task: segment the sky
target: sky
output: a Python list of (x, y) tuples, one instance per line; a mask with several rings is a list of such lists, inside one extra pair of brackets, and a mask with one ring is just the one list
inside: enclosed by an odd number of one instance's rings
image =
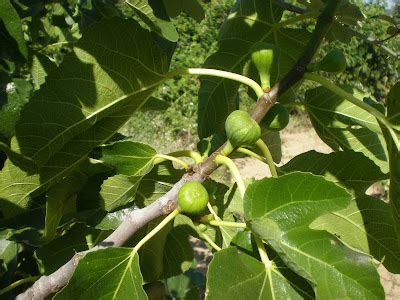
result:
[(400, 0), (387, 0), (388, 4), (390, 8), (396, 3), (400, 3)]

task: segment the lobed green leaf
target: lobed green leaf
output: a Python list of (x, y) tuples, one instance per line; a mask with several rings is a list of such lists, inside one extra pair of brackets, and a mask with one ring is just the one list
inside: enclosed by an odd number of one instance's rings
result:
[(89, 253), (80, 261), (73, 275), (66, 286), (59, 292), (55, 295), (54, 299), (96, 299), (100, 298), (107, 299), (148, 299), (143, 289), (143, 279), (140, 272), (138, 255), (128, 248), (108, 248), (99, 250), (95, 252)]
[(325, 299), (336, 298), (383, 298), (384, 294), (377, 271), (369, 256), (351, 249), (342, 243), (339, 239), (325, 231), (313, 230), (308, 227), (315, 219), (322, 215), (343, 209), (349, 205), (351, 200), (350, 194), (335, 184), (326, 180), (323, 177), (305, 173), (294, 172), (277, 178), (270, 178), (257, 181), (248, 187), (244, 201), (245, 217), (252, 231), (272, 246), (290, 268), (313, 283), (316, 297)]
[(374, 116), (366, 111), (335, 94), (321, 86), (316, 88), (308, 90), (305, 96), (305, 106), (314, 127), (319, 137), (335, 151), (340, 149), (361, 152), (379, 166), (384, 174), (388, 172), (388, 158), (386, 149), (384, 147), (384, 139), (378, 123)]

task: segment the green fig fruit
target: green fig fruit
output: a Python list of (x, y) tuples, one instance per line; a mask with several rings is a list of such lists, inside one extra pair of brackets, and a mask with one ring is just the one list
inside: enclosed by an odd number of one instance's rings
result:
[(251, 117), (246, 111), (236, 110), (231, 113), (226, 120), (225, 124), (225, 128), (228, 139), (230, 143), (233, 147), (248, 146), (252, 145), (259, 139), (261, 135), (261, 131), (260, 127), (257, 122), (253, 119)]
[(202, 184), (195, 181), (189, 181), (184, 184), (178, 191), (178, 204), (182, 211), (191, 214), (198, 214), (205, 210), (206, 207), (209, 200), (209, 196), (207, 191)]
[(270, 88), (271, 84), (270, 83), (270, 76), (273, 62), (276, 58), (277, 48), (275, 45), (263, 42), (258, 42), (253, 46), (252, 50), (251, 59), (253, 63), (257, 69), (259, 73), (261, 84), (262, 89)]

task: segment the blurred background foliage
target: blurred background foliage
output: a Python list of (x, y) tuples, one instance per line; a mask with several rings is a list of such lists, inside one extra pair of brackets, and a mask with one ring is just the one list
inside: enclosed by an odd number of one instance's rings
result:
[[(14, 132), (14, 126), (22, 107), (45, 80), (47, 72), (61, 63), (64, 55), (70, 51), (71, 47), (81, 36), (81, 31), (99, 18), (112, 16), (133, 17), (146, 27), (145, 19), (137, 17), (134, 10), (123, 1), (111, 0), (67, 0), (53, 1), (31, 0), (1, 0), (0, 10), (0, 141), (7, 143)], [(154, 96), (167, 102), (169, 107), (162, 112), (146, 109), (135, 114), (121, 131), (132, 139), (148, 143), (162, 151), (173, 150), (183, 147), (193, 147), (197, 141), (196, 134), (197, 99), (199, 80), (195, 77), (176, 77), (165, 84)], [(390, 88), (399, 77), (400, 67), (399, 59), (389, 55), (382, 47), (386, 47), (395, 53), (400, 53), (400, 40), (399, 36), (375, 45), (367, 40), (344, 35), (340, 40), (325, 44), (321, 50), (321, 57), (334, 48), (340, 48), (346, 55), (348, 67), (344, 73), (337, 75), (327, 75), (339, 83), (355, 86), (363, 93), (383, 101)], [(171, 50), (176, 49), (171, 59), (171, 68), (201, 67), (206, 58), (218, 49), (218, 31), (227, 15), (234, 0), (203, 0), (195, 3), (200, 3), (204, 11), (175, 8), (173, 12), (166, 4), (169, 16), (175, 16), (167, 34), (173, 39), (176, 31), (179, 35), (176, 45), (170, 42), (161, 44)], [(391, 24), (388, 20), (377, 18), (383, 14), (389, 15), (398, 22), (400, 18), (400, 7), (395, 5), (389, 10), (386, 1), (371, 1), (354, 0), (350, 2), (357, 4), (365, 16), (365, 20), (352, 28), (371, 40), (383, 40), (389, 36)], [(243, 87), (240, 92), (241, 106), (248, 110), (254, 104)], [(158, 18), (165, 18), (165, 8), (160, 6), (160, 1), (150, 0), (149, 2)], [(294, 25), (312, 30), (315, 21), (305, 21)], [(309, 84), (305, 84), (299, 91), (297, 100), (301, 101)], [(8, 24), (14, 13), (13, 29)], [(292, 13), (286, 12), (283, 18), (292, 17)], [(293, 113), (302, 113), (296, 108)], [(302, 1), (292, 1), (295, 4)]]

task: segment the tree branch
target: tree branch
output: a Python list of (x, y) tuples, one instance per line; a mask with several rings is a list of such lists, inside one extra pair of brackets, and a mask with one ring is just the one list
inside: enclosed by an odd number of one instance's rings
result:
[[(220, 154), (225, 145), (223, 145), (213, 153), (202, 163), (196, 166), (186, 174), (173, 186), (171, 190), (150, 205), (143, 208), (135, 210), (129, 214), (119, 227), (109, 236), (97, 246), (87, 251), (83, 251), (75, 254), (73, 258), (56, 271), (48, 276), (43, 276), (38, 280), (28, 289), (23, 293), (17, 296), (17, 300), (28, 299), (42, 299), (56, 292), (66, 285), (74, 272), (79, 261), (84, 257), (86, 253), (107, 247), (116, 247), (121, 246), (137, 231), (149, 222), (161, 216), (171, 213), (177, 206), (177, 194), (181, 186), (188, 181), (192, 181), (203, 182), (218, 166), (215, 162), (215, 157)], [(328, 0), (327, 4), (318, 19), (313, 33), (308, 43), (304, 53), (287, 75), (269, 91), (260, 97), (251, 116), (259, 123), (273, 104), (277, 101), (278, 97), (300, 80), (301, 80), (306, 70), (306, 68), (313, 58), (318, 50), (322, 41), (334, 18), (334, 14), (341, 0)]]

